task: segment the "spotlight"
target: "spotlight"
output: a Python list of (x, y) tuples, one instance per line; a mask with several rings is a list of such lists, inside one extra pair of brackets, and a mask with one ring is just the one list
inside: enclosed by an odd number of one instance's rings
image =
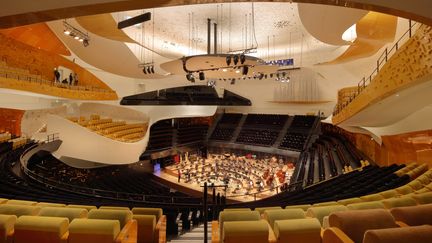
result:
[(152, 64), (151, 69), (151, 73), (154, 74), (155, 73), (154, 70), (154, 66)]
[(195, 81), (194, 75), (191, 73), (187, 73), (186, 75), (186, 79), (191, 82), (194, 83)]
[(258, 77), (260, 81), (261, 80), (264, 78), (264, 74), (263, 73), (259, 73)]
[(233, 85), (234, 85), (236, 80), (234, 78), (232, 79), (231, 80), (230, 84)]
[(246, 60), (246, 56), (243, 54), (241, 54), (240, 57), (240, 63), (243, 64), (244, 64), (244, 63)]
[(234, 65), (237, 65), (239, 60), (239, 56), (237, 55), (236, 54), (233, 58), (233, 61)]
[(264, 77), (264, 79), (267, 79), (267, 74), (265, 74)]
[(271, 73), (270, 76), (270, 78), (273, 78), (273, 73)]
[(247, 75), (248, 73), (248, 66), (243, 66), (242, 73), (242, 75)]
[(88, 39), (84, 39), (83, 42), (83, 46), (86, 47), (89, 45), (89, 40)]
[(65, 35), (69, 35), (71, 33), (70, 30), (64, 30), (64, 33)]
[(151, 70), (150, 66), (147, 66), (147, 73), (150, 74), (151, 74)]
[(79, 42), (83, 42), (85, 40), (83, 38), (79, 38)]
[(286, 72), (282, 72), (282, 76), (285, 77), (286, 76)]
[(204, 72), (200, 71), (202, 72), (199, 72), (199, 79), (202, 80), (200, 81), (205, 80), (205, 76)]
[(79, 36), (75, 36), (74, 38), (75, 40), (79, 40), (80, 39)]
[(227, 56), (226, 58), (226, 62), (227, 66), (230, 66), (231, 62), (231, 56)]
[(145, 66), (142, 70), (144, 74), (147, 74), (147, 72), (145, 68)]
[(286, 79), (287, 84), (289, 81), (290, 83), (290, 79), (289, 75)]
[(277, 80), (278, 79), (280, 78), (280, 74), (278, 73), (276, 73)]

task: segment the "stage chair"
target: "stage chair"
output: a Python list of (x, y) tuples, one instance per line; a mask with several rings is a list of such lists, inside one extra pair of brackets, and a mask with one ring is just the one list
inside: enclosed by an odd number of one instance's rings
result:
[(387, 209), (395, 208), (396, 207), (414, 206), (418, 205), (417, 204), (416, 200), (415, 200), (409, 196), (406, 196), (398, 198), (394, 198), (386, 199), (381, 201)]
[(272, 229), (274, 229), (274, 224), (276, 220), (300, 219), (302, 219), (306, 218), (305, 212), (301, 209), (282, 209), (278, 210), (269, 210), (264, 212), (263, 217), (269, 224)]
[(400, 207), (391, 209), (390, 212), (397, 221), (400, 221), (410, 226), (416, 226), (426, 224), (432, 225), (432, 204), (426, 204), (424, 205), (413, 206), (405, 207)]
[(95, 219), (76, 219), (71, 222), (69, 229), (69, 234), (68, 243), (117, 243), (128, 242), (125, 240), (133, 240), (133, 238), (128, 239), (126, 235), (122, 233), (119, 220)]
[(89, 211), (93, 209), (97, 209), (97, 207), (93, 205), (80, 205), (70, 204), (65, 207), (70, 208), (78, 208), (87, 209), (85, 210)]
[(291, 242), (314, 243), (321, 243), (321, 226), (319, 221), (315, 218), (305, 218), (303, 219), (296, 219), (280, 220), (276, 220), (274, 224), (274, 231), (277, 242)]
[(36, 206), (37, 202), (35, 201), (19, 200), (9, 200), (5, 203), (7, 204), (20, 205), (35, 206)]
[(424, 226), (419, 226), (396, 228), (380, 229), (374, 230), (370, 230), (366, 231), (364, 238), (363, 243), (396, 243), (394, 242), (402, 243), (425, 242), (429, 242), (432, 238), (432, 226), (428, 225), (422, 225)]
[(54, 217), (32, 216), (22, 216), (17, 219), (14, 228), (14, 243), (27, 243), (31, 242), (44, 243), (64, 243), (68, 242), (68, 230), (69, 222), (67, 218)]
[(71, 223), (73, 219), (78, 218), (87, 218), (88, 214), (88, 210), (81, 208), (72, 208), (52, 207), (45, 207), (40, 210), (39, 215), (39, 216), (56, 217), (63, 217), (68, 218)]
[(41, 208), (36, 206), (20, 205), (7, 204), (4, 204), (0, 205), (0, 214), (11, 215), (16, 215), (17, 217), (25, 215), (32, 216), (38, 215), (39, 212)]
[(225, 222), (223, 226), (222, 235), (222, 241), (220, 242), (227, 243), (248, 243), (252, 242), (257, 243), (269, 243), (269, 226), (267, 222), (263, 220), (258, 220), (256, 221), (237, 221)]
[(15, 223), (17, 219), (18, 218), (14, 215), (0, 215), (0, 242), (9, 243), (13, 242), (14, 226)]
[(356, 203), (347, 205), (347, 208), (350, 210), (358, 210), (375, 209), (385, 209), (385, 208), (384, 204), (380, 201), (371, 201), (373, 202), (368, 202)]
[(367, 230), (375, 229), (394, 228), (399, 227), (392, 215), (387, 210), (381, 209), (373, 209), (369, 210), (354, 210), (335, 212), (329, 216), (329, 228), (325, 229), (323, 235), (323, 243), (348, 242), (362, 242), (364, 234)]

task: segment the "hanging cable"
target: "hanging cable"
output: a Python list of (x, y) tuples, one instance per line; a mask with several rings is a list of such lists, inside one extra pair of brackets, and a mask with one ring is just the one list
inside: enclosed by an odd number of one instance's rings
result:
[(152, 51), (153, 49), (152, 54), (152, 63), (154, 63), (154, 42), (155, 34), (154, 36), (155, 32), (155, 11), (153, 8), (152, 19)]
[(258, 48), (258, 44), (256, 36), (255, 23), (255, 15), (254, 2), (252, 2), (252, 24), (253, 38), (255, 42), (255, 44), (256, 46), (252, 48)]

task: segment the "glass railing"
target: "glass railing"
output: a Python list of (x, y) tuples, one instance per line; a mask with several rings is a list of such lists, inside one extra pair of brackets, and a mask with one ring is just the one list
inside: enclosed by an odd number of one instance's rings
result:
[(358, 82), (357, 89), (351, 93), (346, 101), (342, 103), (338, 103), (334, 109), (333, 116), (337, 115), (339, 113), (346, 107), (361, 93), (365, 90), (365, 89), (373, 80), (378, 74), (382, 68), (394, 54), (398, 51), (400, 47), (412, 37), (416, 29), (420, 28), (421, 24), (415, 22), (409, 21), (409, 28), (398, 40), (391, 48), (385, 48), (385, 49), (376, 62), (376, 66), (370, 75), (364, 77)]

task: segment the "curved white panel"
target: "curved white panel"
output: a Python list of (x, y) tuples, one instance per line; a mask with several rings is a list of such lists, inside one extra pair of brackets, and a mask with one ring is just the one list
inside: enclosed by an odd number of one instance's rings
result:
[[(35, 134), (41, 132), (42, 129), (46, 126), (48, 118), (48, 115), (53, 115), (54, 114), (62, 116), (66, 116), (66, 106), (62, 106), (58, 107), (49, 109), (27, 110), (24, 114), (21, 121), (21, 130), (22, 134), (30, 138), (30, 137), (34, 138)], [(38, 136), (38, 138), (45, 137), (43, 136)]]
[(307, 4), (299, 3), (298, 6), (299, 16), (304, 27), (309, 33), (317, 39), (325, 43), (333, 45), (346, 45), (350, 43), (342, 39), (342, 34), (350, 27), (362, 18), (369, 11), (333, 6), (329, 6), (314, 4)]
[(125, 143), (102, 136), (65, 118), (54, 115), (48, 115), (47, 130), (48, 134), (54, 133), (58, 133), (62, 144), (59, 149), (52, 154), (57, 158), (66, 157), (106, 164), (129, 164), (139, 161), (139, 157), (147, 146), (149, 135), (148, 131), (143, 139), (134, 143)]
[(150, 125), (160, 120), (167, 119), (175, 118), (194, 117), (200, 117), (211, 116), (215, 114), (218, 106), (157, 106), (151, 108), (148, 112), (148, 114), (151, 114), (150, 121)]

